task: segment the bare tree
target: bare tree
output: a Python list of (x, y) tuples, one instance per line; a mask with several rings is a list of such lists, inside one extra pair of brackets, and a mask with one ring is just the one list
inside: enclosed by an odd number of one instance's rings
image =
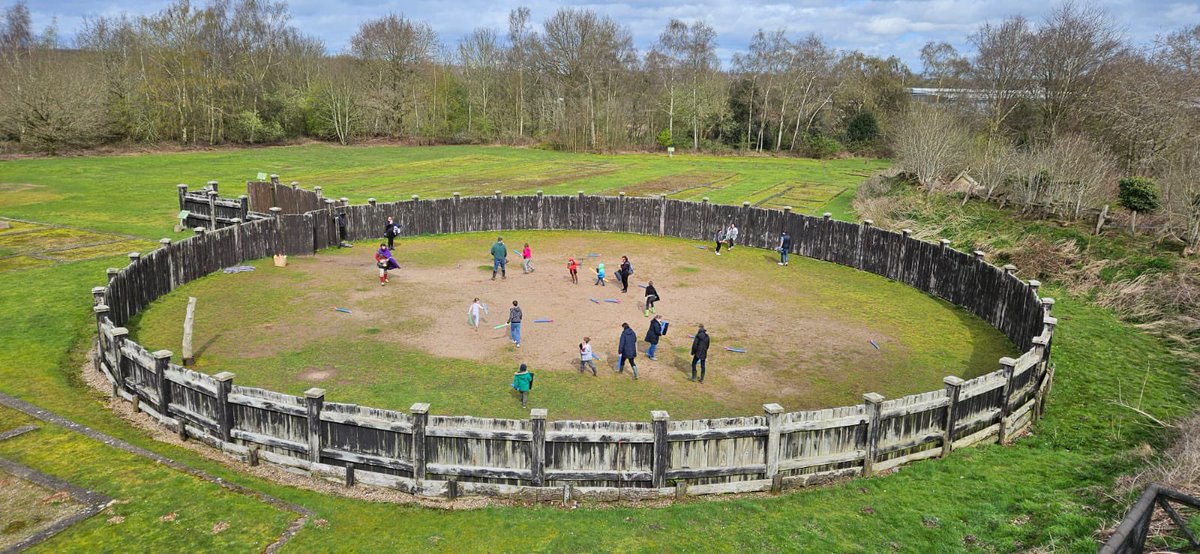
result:
[(1117, 171), (1111, 156), (1086, 137), (1078, 134), (1063, 135), (1054, 138), (1044, 156), (1051, 179), (1046, 192), (1048, 205), (1061, 211), (1071, 219), (1080, 219), (1083, 208), (1096, 206), (1104, 200), (1112, 197)]
[(929, 41), (921, 48), (921, 58), (923, 65), (922, 77), (940, 87), (959, 87), (971, 69), (969, 60), (958, 53), (954, 46), (947, 42), (937, 42)]
[(495, 31), (481, 27), (460, 41), (458, 55), (468, 90), (467, 99), (468, 110), (467, 127), (468, 132), (472, 132), (477, 113), (481, 121), (480, 130), (485, 136), (490, 135), (493, 125), (488, 108), (493, 104), (492, 97), (497, 93), (499, 86), (498, 82), (505, 54), (500, 46)]
[(987, 109), (987, 135), (990, 139), (999, 134), (1001, 128), (1023, 98), (1032, 75), (1031, 50), (1032, 35), (1026, 20), (1019, 16), (1006, 20), (998, 25), (984, 24), (969, 38), (977, 53), (971, 65), (969, 80), (974, 88), (984, 95)]
[[(968, 155), (966, 165), (971, 175), (983, 189), (984, 199), (990, 201), (1013, 171), (1018, 156), (1011, 142), (1003, 137), (988, 137), (974, 141)], [(969, 189), (963, 199), (964, 206), (971, 197), (974, 191)]]
[(1070, 1), (1057, 6), (1034, 35), (1032, 64), (1034, 92), (1041, 102), (1044, 124), (1048, 135), (1052, 136), (1067, 124), (1077, 128), (1082, 118), (1079, 110), (1085, 106), (1097, 83), (1096, 76), (1101, 69), (1118, 54), (1122, 46), (1122, 37), (1108, 15), (1098, 8), (1090, 6), (1080, 7)]
[(405, 117), (411, 118), (413, 131), (419, 127), (421, 118), (418, 89), (423, 86), (417, 77), (418, 69), (432, 62), (439, 46), (437, 36), (429, 25), (412, 21), (396, 14), (364, 22), (351, 40), (351, 49), (354, 55), (362, 61), (369, 76), (370, 91), (365, 99), (370, 132), (399, 137), (409, 130), (405, 125)]
[(916, 177), (919, 183), (930, 195), (934, 192), (939, 182), (961, 166), (966, 154), (969, 138), (965, 127), (956, 114), (942, 107), (924, 104), (915, 104), (895, 125), (890, 138), (900, 166)]

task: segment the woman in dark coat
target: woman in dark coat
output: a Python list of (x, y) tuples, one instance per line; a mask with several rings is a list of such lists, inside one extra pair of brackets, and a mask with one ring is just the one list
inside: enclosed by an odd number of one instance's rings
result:
[(647, 317), (654, 312), (654, 305), (660, 298), (654, 286), (652, 281), (649, 281), (645, 290), (645, 306), (644, 315)]
[(385, 232), (384, 234), (387, 239), (388, 250), (394, 249), (394, 238), (398, 235), (400, 230), (398, 225), (394, 221), (393, 216), (388, 216), (385, 228)]
[(622, 284), (622, 291), (620, 292), (626, 293), (628, 288), (628, 283), (629, 277), (632, 273), (632, 269), (631, 264), (626, 256), (622, 256), (617, 274)]
[(619, 356), (618, 373), (623, 373), (624, 364), (627, 359), (631, 366), (634, 380), (638, 380), (638, 374), (635, 359), (637, 354), (636, 347), (637, 340), (636, 334), (631, 328), (628, 323), (622, 323), (623, 330), (619, 342), (618, 352)]
[(691, 376), (689, 380), (696, 381), (696, 367), (698, 361), (700, 365), (699, 383), (703, 383), (706, 370), (706, 359), (710, 343), (710, 339), (703, 325), (699, 325), (698, 331), (694, 337), (693, 343), (691, 349), (692, 358), (691, 367)]
[(655, 354), (660, 338), (665, 333), (661, 322), (662, 316), (658, 314), (651, 322), (644, 339), (650, 345), (647, 352), (648, 359), (652, 361), (657, 361)]

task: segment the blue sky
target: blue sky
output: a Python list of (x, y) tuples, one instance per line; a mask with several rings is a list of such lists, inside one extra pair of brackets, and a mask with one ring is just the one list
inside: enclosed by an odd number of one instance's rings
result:
[[(920, 70), (919, 50), (928, 40), (947, 41), (963, 51), (970, 50), (966, 37), (982, 23), (1020, 14), (1036, 22), (1043, 18), (1054, 4), (1037, 0), (986, 2), (962, 0), (856, 0), (852, 1), (800, 0), (792, 2), (762, 2), (723, 0), (649, 0), (558, 2), (538, 0), (515, 2), (481, 0), (420, 0), (392, 1), (344, 0), (293, 0), (289, 3), (295, 25), (307, 34), (321, 37), (330, 52), (343, 51), (360, 23), (393, 12), (430, 24), (446, 46), (454, 46), (459, 38), (477, 27), (492, 27), (504, 33), (509, 10), (522, 5), (530, 8), (535, 28), (562, 6), (587, 8), (612, 17), (629, 28), (640, 53), (652, 45), (670, 18), (705, 22), (717, 29), (720, 58), (727, 63), (734, 52), (744, 50), (756, 30), (785, 28), (793, 37), (816, 32), (836, 49), (857, 49), (875, 55), (897, 55), (916, 71)], [(1195, 0), (1101, 0), (1091, 3), (1105, 10), (1134, 44), (1151, 44), (1156, 36), (1200, 23), (1200, 3)], [(61, 37), (68, 42), (87, 17), (150, 14), (169, 4), (164, 0), (125, 1), (103, 0), (27, 0), (37, 29), (57, 20)], [(0, 5), (9, 5), (12, 0), (0, 0)]]

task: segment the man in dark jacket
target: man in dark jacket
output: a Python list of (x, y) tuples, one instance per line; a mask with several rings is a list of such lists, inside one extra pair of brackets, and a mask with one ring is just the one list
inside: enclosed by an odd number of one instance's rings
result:
[(387, 238), (389, 251), (394, 250), (394, 239), (400, 232), (399, 226), (395, 223), (392, 216), (388, 216), (385, 228), (385, 237)]
[(345, 212), (336, 212), (333, 217), (338, 231), (338, 241), (339, 239), (338, 247), (341, 248), (347, 246), (346, 242), (347, 230), (347, 220)]
[(710, 339), (703, 325), (699, 325), (698, 331), (694, 337), (693, 343), (691, 349), (692, 356), (690, 381), (696, 381), (696, 371), (697, 361), (700, 365), (700, 369), (699, 382), (703, 384), (706, 370), (706, 362), (707, 354), (710, 343)]
[(623, 330), (619, 342), (618, 352), (619, 356), (618, 369), (618, 373), (623, 373), (624, 365), (625, 361), (628, 360), (632, 369), (633, 379), (638, 380), (638, 374), (635, 359), (637, 354), (636, 347), (637, 340), (636, 335), (627, 322), (622, 324)]
[(644, 340), (650, 344), (647, 352), (648, 358), (652, 361), (657, 361), (655, 354), (660, 338), (664, 333), (661, 321), (662, 315), (657, 315), (652, 320)]
[(502, 237), (498, 237), (496, 242), (491, 247), (490, 252), (493, 257), (493, 274), (491, 279), (495, 280), (497, 271), (499, 271), (502, 279), (506, 279), (506, 274), (507, 248), (503, 241)]
[(521, 309), (518, 305), (518, 301), (514, 300), (510, 309), (510, 314), (508, 319), (508, 323), (510, 327), (510, 338), (518, 349), (521, 345), (521, 325), (523, 314)]

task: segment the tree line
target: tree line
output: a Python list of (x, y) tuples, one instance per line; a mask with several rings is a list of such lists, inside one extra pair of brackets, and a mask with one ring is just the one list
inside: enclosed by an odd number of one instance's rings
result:
[(722, 68), (713, 27), (671, 19), (652, 48), (638, 53), (626, 25), (587, 9), (564, 8), (537, 24), (526, 7), (511, 11), (506, 29), (479, 28), (452, 45), (445, 45), (428, 24), (391, 13), (361, 24), (344, 53), (328, 55), (322, 42), (294, 27), (286, 3), (257, 0), (214, 0), (203, 6), (179, 0), (149, 16), (90, 18), (70, 44), (61, 44), (54, 28), (35, 32), (23, 1), (5, 9), (0, 29), (0, 139), (7, 148), (52, 151), (110, 143), (253, 144), (309, 137), (345, 143), (378, 137), (415, 143), (462, 142), (538, 143), (569, 150), (606, 150), (663, 146), (712, 150), (747, 150), (829, 156), (845, 148), (877, 148), (880, 127), (907, 105), (907, 87), (917, 79), (900, 60), (832, 49), (818, 35), (794, 36), (782, 30), (758, 32), (747, 51), (736, 54), (730, 66)]
[[(1157, 238), (1178, 240), (1195, 250), (1200, 246), (1200, 24), (1161, 35), (1152, 45), (1136, 46), (1127, 41), (1109, 15), (1097, 8), (1067, 3), (1058, 6), (1041, 22), (1032, 22), (1019, 16), (980, 26), (969, 38), (974, 51), (966, 56), (947, 43), (928, 43), (922, 51), (927, 86), (934, 87), (930, 101), (911, 105), (886, 131), (899, 164), (929, 193), (948, 190), (963, 194), (963, 203), (975, 197), (1020, 207), (1026, 213), (1078, 219), (1107, 203), (1127, 208), (1135, 222), (1138, 213), (1158, 212)], [(972, 178), (967, 185), (952, 189), (955, 179), (964, 172)]]

